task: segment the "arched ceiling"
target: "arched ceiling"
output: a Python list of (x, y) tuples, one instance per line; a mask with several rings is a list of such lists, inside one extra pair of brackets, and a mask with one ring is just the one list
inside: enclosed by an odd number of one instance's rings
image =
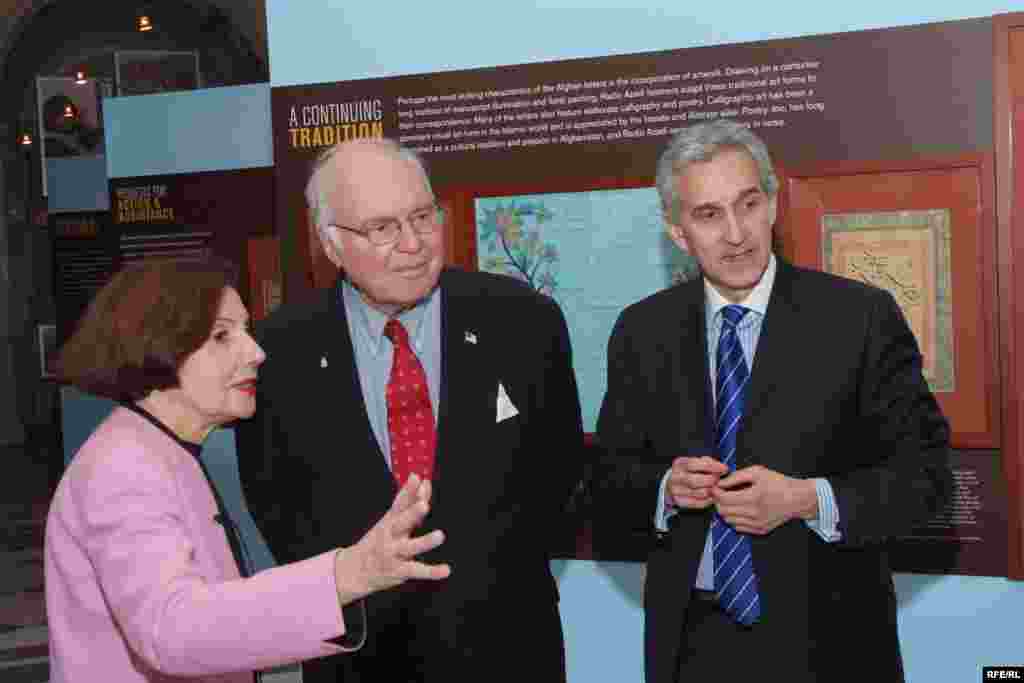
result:
[[(199, 50), (201, 71), (207, 86), (230, 85), (268, 80), (264, 0), (245, 2), (241, 0), (193, 0), (186, 2), (167, 0), (103, 0), (97, 3), (78, 0), (0, 0), (0, 138), (7, 142), (13, 139), (12, 127), (20, 126), (26, 117), (32, 117), (32, 86), (37, 75), (70, 75), (81, 64), (87, 65), (92, 76), (103, 76), (106, 69), (112, 70), (112, 54), (117, 49)], [(136, 18), (142, 9), (152, 17), (156, 28), (147, 34), (135, 30)]]
[[(210, 0), (209, 4), (217, 7), (225, 12), (252, 43), (255, 51), (266, 62), (267, 52), (266, 29), (266, 13), (264, 0)], [(0, 0), (0, 67), (6, 59), (6, 54), (17, 35), (18, 29), (24, 24), (24, 20), (39, 11), (44, 5), (55, 4), (52, 0)], [(108, 2), (83, 3), (78, 0), (77, 4), (86, 4), (93, 13)], [(148, 4), (142, 1), (131, 4), (136, 8)], [(150, 3), (155, 5), (175, 3)]]

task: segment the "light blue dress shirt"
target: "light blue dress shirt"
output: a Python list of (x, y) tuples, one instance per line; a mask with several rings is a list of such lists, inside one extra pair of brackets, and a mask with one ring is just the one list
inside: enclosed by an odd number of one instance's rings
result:
[[(777, 267), (773, 253), (764, 274), (761, 279), (745, 300), (738, 303), (750, 310), (737, 328), (738, 337), (749, 369), (753, 375), (756, 350), (768, 305)], [(842, 537), (838, 530), (839, 514), (831, 485), (825, 478), (814, 479), (816, 488), (819, 515), (817, 519), (805, 521), (806, 525), (827, 542), (836, 542)], [(711, 383), (713, 398), (715, 390), (716, 350), (722, 327), (722, 309), (730, 303), (705, 279), (707, 339)], [(694, 587), (705, 590), (713, 590), (713, 553), (712, 536), (709, 528), (704, 550), (698, 569)], [(666, 505), (668, 472), (662, 479), (654, 520), (657, 530), (666, 531), (668, 519), (679, 511), (674, 506)]]
[[(390, 317), (367, 304), (361, 293), (346, 280), (341, 284), (341, 294), (355, 355), (355, 359), (365, 404), (373, 432), (390, 468), (390, 443), (387, 422), (386, 387), (390, 376), (393, 359), (393, 344), (384, 334), (384, 328)], [(412, 308), (402, 312), (397, 317), (409, 333), (411, 348), (424, 368), (436, 427), (439, 402), (441, 358), (440, 322), (441, 318), (441, 294), (438, 286), (429, 295)]]

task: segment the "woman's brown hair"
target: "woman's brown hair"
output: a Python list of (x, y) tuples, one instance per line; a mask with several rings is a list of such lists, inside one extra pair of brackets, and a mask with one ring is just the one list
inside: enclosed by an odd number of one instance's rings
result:
[(236, 288), (237, 271), (233, 265), (215, 256), (201, 259), (152, 261), (122, 269), (98, 292), (81, 319), (75, 332), (61, 350), (57, 362), (57, 376), (83, 391), (120, 401), (139, 401), (154, 390), (176, 387), (179, 382), (178, 372), (183, 362), (205, 342), (211, 333), (225, 288)]

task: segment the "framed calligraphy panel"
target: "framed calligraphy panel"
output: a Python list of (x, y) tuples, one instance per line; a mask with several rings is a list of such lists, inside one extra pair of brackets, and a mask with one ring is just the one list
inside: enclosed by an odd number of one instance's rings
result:
[(950, 257), (950, 212), (945, 209), (875, 212), (859, 212), (827, 214), (822, 217), (822, 263), (826, 271), (877, 286), (891, 293), (903, 312), (920, 346), (923, 358), (923, 373), (934, 393), (947, 393), (955, 390), (955, 372)]
[(900, 305), (921, 347), (926, 377), (951, 425), (954, 449), (992, 449), (1000, 447), (1000, 395), (995, 328), (995, 256), (992, 165), (989, 155), (970, 155), (949, 159), (823, 164), (813, 167), (785, 169), (779, 232), (783, 254), (798, 264), (872, 283), (890, 291)]

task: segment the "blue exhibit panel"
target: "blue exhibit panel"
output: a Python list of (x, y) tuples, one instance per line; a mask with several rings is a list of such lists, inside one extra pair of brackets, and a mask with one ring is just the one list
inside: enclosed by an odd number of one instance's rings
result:
[(106, 161), (102, 155), (87, 157), (64, 157), (48, 158), (46, 162), (48, 211), (52, 213), (90, 211), (105, 211), (110, 209)]
[(149, 95), (113, 98), (104, 102), (107, 169), (110, 178), (131, 177), (264, 167), (273, 165), (270, 110), (270, 88), (268, 83)]

